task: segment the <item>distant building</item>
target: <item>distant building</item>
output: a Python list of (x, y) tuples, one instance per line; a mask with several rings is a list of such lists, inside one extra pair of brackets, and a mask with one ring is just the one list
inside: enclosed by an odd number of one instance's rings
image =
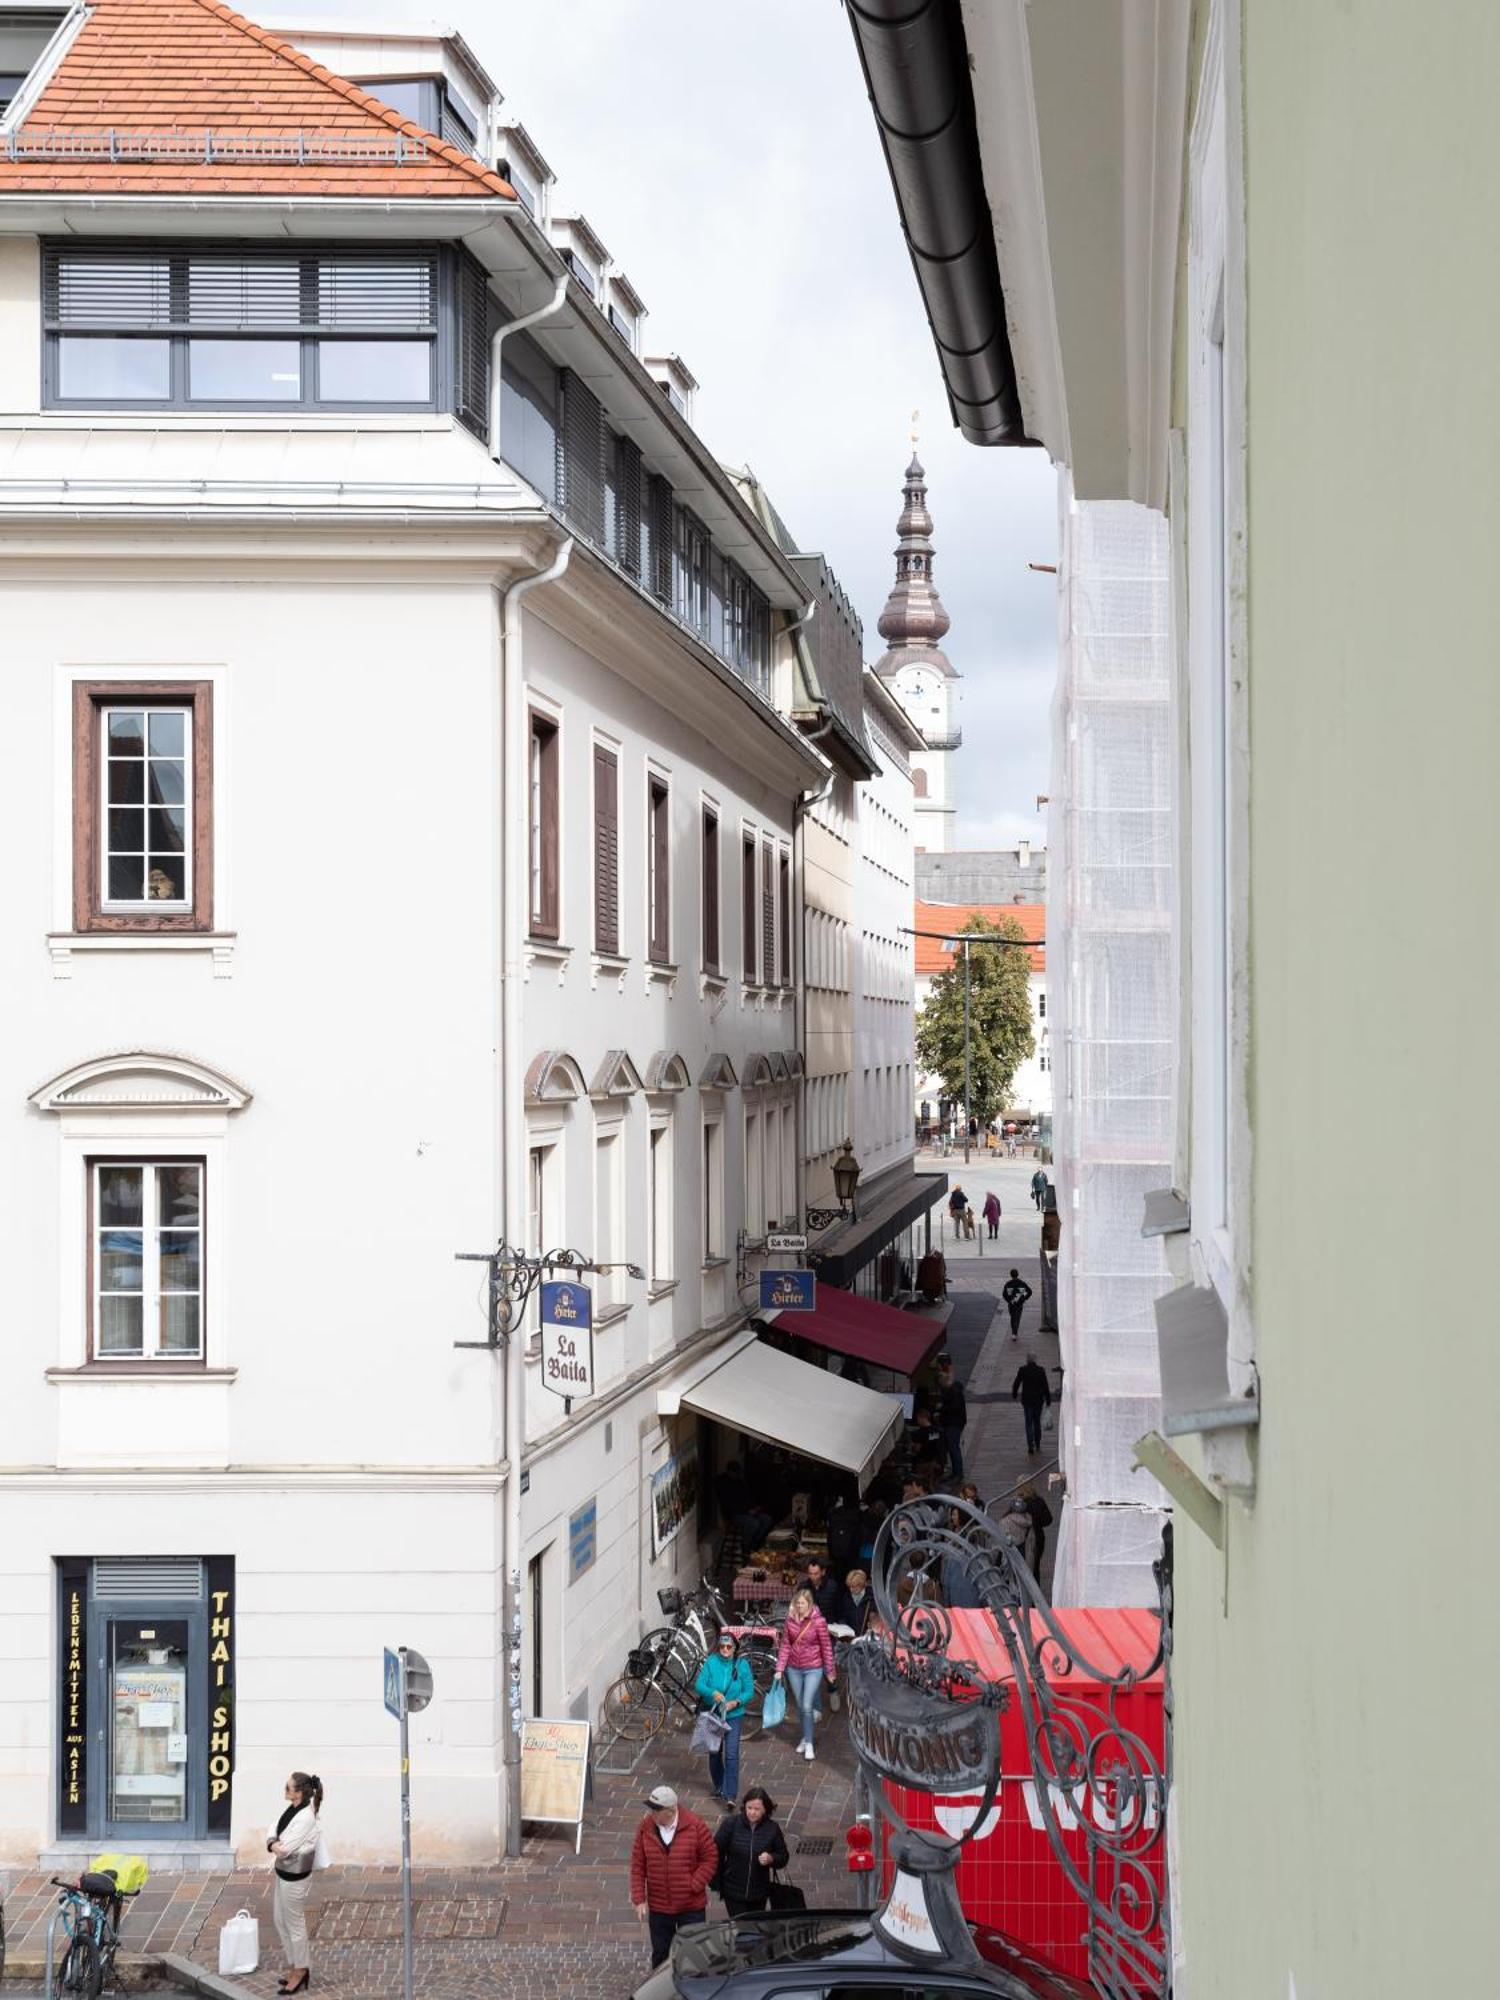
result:
[(889, 647), (873, 671), (889, 687), (923, 738), (926, 748), (911, 757), (914, 798), (914, 843), (918, 854), (952, 849), (957, 806), (955, 754), (962, 741), (957, 721), (958, 675), (939, 644), (952, 622), (936, 591), (933, 578), (932, 518), (927, 507), (924, 469), (915, 453), (906, 471), (903, 509), (899, 519), (895, 582), (877, 625)]
[(916, 893), (920, 900), (939, 904), (1024, 903), (1046, 902), (1048, 849), (1022, 840), (1015, 847), (996, 850), (963, 850), (948, 852), (919, 852), (916, 858)]
[[(1037, 1121), (1050, 1120), (1052, 1109), (1052, 1057), (1047, 1010), (1045, 933), (1046, 912), (1042, 903), (959, 905), (929, 903), (917, 898), (915, 905), (915, 1012), (919, 1019), (937, 976), (952, 967), (961, 949), (935, 934), (959, 934), (976, 915), (995, 925), (1012, 918), (1026, 938), (1038, 940), (1029, 950), (1029, 991), (1035, 1052), (1018, 1068), (1004, 1111), (1023, 1113)], [(917, 1127), (941, 1130), (945, 1124), (957, 1127), (962, 1115), (961, 1105), (946, 1097), (938, 1077), (917, 1069), (914, 1110)]]

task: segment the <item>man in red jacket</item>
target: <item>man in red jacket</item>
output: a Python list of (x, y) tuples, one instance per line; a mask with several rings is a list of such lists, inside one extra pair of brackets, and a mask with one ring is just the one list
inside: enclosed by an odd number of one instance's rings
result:
[(707, 1823), (689, 1809), (679, 1806), (677, 1794), (669, 1785), (658, 1785), (644, 1801), (649, 1810), (638, 1826), (631, 1850), (630, 1873), (631, 1898), (639, 1918), (649, 1926), (653, 1970), (668, 1958), (675, 1932), (682, 1926), (706, 1921), (707, 1888), (718, 1866), (718, 1851)]

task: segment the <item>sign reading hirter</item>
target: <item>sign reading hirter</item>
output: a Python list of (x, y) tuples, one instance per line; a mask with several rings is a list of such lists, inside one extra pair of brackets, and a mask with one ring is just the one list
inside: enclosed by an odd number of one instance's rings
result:
[(592, 1298), (590, 1288), (572, 1281), (553, 1281), (541, 1285), (542, 1382), (550, 1390), (567, 1399), (591, 1396), (594, 1386), (592, 1335)]

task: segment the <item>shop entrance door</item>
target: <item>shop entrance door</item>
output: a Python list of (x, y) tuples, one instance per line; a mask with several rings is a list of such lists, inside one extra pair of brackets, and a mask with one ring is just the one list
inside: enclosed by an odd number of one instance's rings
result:
[(203, 1626), (201, 1616), (158, 1616), (146, 1608), (97, 1607), (100, 1677), (99, 1727), (95, 1736), (96, 1772), (89, 1794), (98, 1802), (98, 1834), (105, 1839), (198, 1838), (203, 1837)]

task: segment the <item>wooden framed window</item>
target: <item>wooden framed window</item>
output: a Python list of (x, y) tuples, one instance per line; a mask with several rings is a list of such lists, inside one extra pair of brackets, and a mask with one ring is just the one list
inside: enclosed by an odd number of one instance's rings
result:
[(670, 962), (670, 792), (666, 779), (651, 773), (648, 777), (647, 806), (647, 855), (649, 928), (648, 943), (649, 957), (653, 963), (666, 964)]
[(793, 970), (791, 940), (791, 864), (789, 855), (783, 850), (778, 857), (778, 875), (777, 879), (779, 940), (780, 957), (779, 962), (781, 983), (785, 986), (793, 983)]
[(702, 1172), (703, 1256), (705, 1264), (716, 1261), (723, 1257), (724, 1229), (723, 1144), (724, 1128), (722, 1114), (705, 1118), (702, 1135)]
[(757, 843), (753, 833), (746, 833), (742, 838), (742, 937), (743, 979), (747, 985), (757, 984), (759, 973), (759, 932), (757, 916)]
[(620, 951), (619, 899), (619, 778), (617, 753), (609, 747), (595, 743), (593, 757), (594, 846), (594, 944), (597, 951), (615, 956)]
[(673, 1206), (672, 1122), (670, 1115), (663, 1113), (654, 1118), (649, 1131), (648, 1178), (648, 1245), (650, 1253), (649, 1277), (654, 1286), (672, 1283), (674, 1273), (672, 1236)]
[(201, 1159), (139, 1160), (90, 1160), (89, 1164), (89, 1245), (90, 1355), (94, 1361), (197, 1362), (204, 1357), (203, 1163)]
[(762, 981), (767, 986), (776, 984), (776, 971), (775, 856), (773, 848), (768, 844), (764, 844), (761, 853), (761, 935)]
[(702, 809), (702, 826), (701, 835), (703, 968), (716, 973), (721, 969), (719, 825), (718, 813), (706, 803)]
[(529, 767), (529, 932), (535, 937), (557, 939), (560, 933), (559, 857), (559, 806), (558, 785), (560, 734), (556, 721), (533, 710), (530, 717)]
[(77, 931), (209, 931), (213, 928), (212, 687), (208, 682), (77, 682), (74, 687), (73, 740), (74, 794), (74, 926)]

